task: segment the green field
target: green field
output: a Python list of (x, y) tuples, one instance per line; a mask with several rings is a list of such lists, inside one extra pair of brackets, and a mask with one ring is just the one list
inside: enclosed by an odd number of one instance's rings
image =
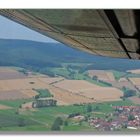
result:
[(53, 72), (54, 75), (62, 76), (68, 79), (81, 80), (85, 80), (91, 83), (99, 85), (99, 86), (108, 87), (109, 85), (105, 83), (98, 81), (94, 80), (88, 76), (88, 74), (86, 72), (80, 73), (77, 69), (73, 70), (68, 68), (66, 64), (65, 65), (64, 63), (63, 68), (49, 68), (49, 71)]
[(110, 71), (113, 73), (113, 74), (116, 80), (118, 80), (127, 74), (124, 72), (117, 71), (113, 70)]
[[(27, 130), (34, 131), (51, 131), (51, 128), (54, 121), (57, 117), (61, 117), (63, 120), (63, 121), (67, 120), (68, 122), (68, 126), (62, 125), (61, 130), (64, 131), (86, 131), (94, 130), (94, 128), (90, 127), (87, 122), (84, 121), (80, 123), (73, 122), (71, 119), (67, 119), (68, 115), (72, 114), (73, 113), (79, 113), (84, 116), (89, 115), (93, 117), (98, 117), (105, 118), (105, 116), (108, 112), (109, 113), (113, 112), (114, 108), (113, 110), (112, 106), (131, 105), (134, 105), (129, 100), (113, 102), (99, 103), (91, 104), (92, 108), (92, 112), (87, 112), (87, 106), (89, 105), (77, 105), (63, 106), (49, 107), (36, 109), (35, 111), (29, 110), (25, 110), (17, 114), (17, 106), (20, 106), (21, 103), (28, 102), (28, 100), (22, 100), (18, 101), (1, 101), (0, 104), (8, 105), (13, 107), (13, 109), (5, 110), (0, 110), (0, 130), (2, 131), (6, 130), (13, 131), (29, 131)], [(96, 115), (96, 112), (99, 112), (99, 114), (97, 113)]]
[(0, 101), (0, 105), (1, 104), (13, 107), (14, 109), (19, 108), (20, 105), (26, 102), (29, 102), (33, 100), (31, 99), (22, 99), (20, 100), (6, 100)]
[(51, 97), (53, 96), (49, 91), (48, 89), (36, 89), (35, 92), (36, 90), (39, 94), (39, 96), (40, 98)]

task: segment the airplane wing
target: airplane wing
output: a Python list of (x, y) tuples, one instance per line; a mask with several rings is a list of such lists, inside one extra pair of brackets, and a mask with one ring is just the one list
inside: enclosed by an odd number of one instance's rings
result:
[(138, 10), (109, 10), (77, 9), (0, 9), (0, 15), (4, 16), (25, 26), (39, 32), (44, 35), (55, 39), (56, 40), (75, 48), (97, 55), (113, 57), (122, 58), (136, 59), (140, 59), (140, 48), (139, 44), (140, 30), (140, 14)]

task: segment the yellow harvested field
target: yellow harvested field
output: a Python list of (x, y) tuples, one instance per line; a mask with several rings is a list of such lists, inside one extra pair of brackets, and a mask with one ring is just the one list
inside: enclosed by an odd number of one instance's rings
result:
[(38, 94), (36, 93), (32, 90), (22, 90), (24, 91), (20, 90), (22, 91), (18, 90), (11, 90), (9, 91), (0, 91), (0, 100), (11, 100), (22, 99), (26, 99), (34, 97), (36, 95)]
[(126, 72), (130, 72), (136, 74), (140, 74), (140, 69), (136, 69), (134, 70), (129, 70)]
[(109, 81), (115, 81), (115, 78), (112, 72), (106, 72), (106, 74), (109, 79)]
[(24, 74), (17, 71), (16, 70), (4, 67), (1, 67), (0, 70), (0, 80), (4, 80), (13, 79), (22, 79), (27, 77), (24, 75)]
[(88, 103), (95, 102), (112, 101), (116, 101), (121, 100), (120, 97), (123, 96), (123, 92), (120, 90), (116, 88), (110, 87), (101, 87), (83, 80), (65, 80), (58, 83), (54, 84), (55, 88), (54, 94), (57, 99), (59, 98), (59, 99), (63, 101), (63, 100), (69, 103)]
[(29, 98), (31, 98), (38, 94), (36, 91), (30, 89), (28, 90), (22, 90), (21, 92), (26, 96)]
[(0, 100), (8, 100), (21, 99), (25, 99), (35, 97), (33, 96), (37, 95), (37, 92), (31, 89), (49, 89), (49, 83), (55, 82), (63, 79), (61, 78), (25, 78), (23, 79), (16, 79), (4, 80), (0, 80)]
[[(0, 76), (1, 78), (6, 78), (2, 77), (2, 73), (6, 71), (10, 73), (10, 75), (5, 79), (1, 79), (0, 80), (0, 100), (7, 100), (26, 99), (31, 98), (38, 94), (37, 92), (32, 89), (47, 89), (55, 96), (52, 98), (56, 99), (59, 105), (84, 104), (82, 103), (91, 103), (101, 101), (99, 102), (108, 101), (113, 101), (120, 100), (120, 96), (124, 95), (123, 94), (120, 90), (115, 88), (109, 87), (102, 87), (84, 80), (69, 80), (59, 77), (54, 78), (38, 76), (33, 77), (29, 77), (19, 78), (20, 75), (16, 76), (15, 74), (19, 74), (14, 70), (10, 69), (7, 69), (3, 68), (5, 69), (0, 69)], [(109, 73), (106, 74), (108, 78), (113, 80), (112, 75)], [(15, 79), (11, 79), (15, 77), (13, 76), (17, 77)], [(30, 105), (31, 104), (27, 104), (27, 106)], [(5, 73), (5, 75), (7, 74), (9, 73)], [(11, 74), (15, 73), (14, 75)], [(11, 78), (7, 79), (9, 77)]]
[(90, 77), (97, 76), (99, 80), (108, 81), (115, 81), (115, 78), (112, 72), (101, 70), (88, 70), (88, 73)]
[(121, 100), (120, 97), (124, 95), (123, 94), (121, 90), (115, 88), (109, 87), (103, 87), (99, 88), (96, 88), (81, 90), (82, 91), (78, 94), (91, 98), (92, 98), (97, 101), (114, 101)]
[(88, 97), (84, 97), (78, 94), (73, 93), (66, 91), (65, 90), (54, 87), (52, 87), (48, 90), (54, 95), (54, 99), (56, 99), (59, 105), (64, 105), (77, 104), (90, 103), (95, 102), (95, 100), (87, 98)]
[(0, 103), (0, 110), (12, 109), (13, 108), (5, 105), (1, 105)]
[(17, 71), (11, 68), (11, 69), (7, 67), (1, 67), (0, 70), (0, 72), (17, 72)]
[(24, 79), (16, 79), (4, 80), (0, 80), (0, 91), (4, 91), (15, 90), (22, 90), (35, 88), (36, 89), (42, 88), (46, 88), (48, 87), (46, 83), (45, 85), (45, 83), (41, 81), (36, 78), (28, 78)]
[(59, 88), (66, 90), (70, 92), (76, 93), (82, 90), (83, 89), (98, 88), (100, 88), (100, 86), (96, 85), (86, 81), (82, 80), (65, 80), (61, 81), (55, 84), (54, 85)]
[(125, 78), (121, 78), (117, 81), (122, 82), (127, 82), (129, 81)]
[(140, 86), (140, 78), (129, 78), (129, 79), (134, 85), (139, 86)]

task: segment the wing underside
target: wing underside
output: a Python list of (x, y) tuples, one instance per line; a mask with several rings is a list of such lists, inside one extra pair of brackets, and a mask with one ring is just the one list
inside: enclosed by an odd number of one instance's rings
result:
[(122, 58), (136, 59), (140, 59), (139, 35), (140, 31), (140, 27), (138, 26), (140, 22), (140, 16), (139, 11), (135, 10), (97, 10), (69, 9), (29, 9), (0, 9), (0, 15), (2, 15), (27, 27), (39, 32), (44, 35), (55, 39), (56, 40), (75, 48), (97, 55), (113, 57)]

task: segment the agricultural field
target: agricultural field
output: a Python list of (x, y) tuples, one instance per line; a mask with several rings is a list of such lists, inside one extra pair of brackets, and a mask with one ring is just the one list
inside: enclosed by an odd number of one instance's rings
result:
[[(67, 121), (68, 123), (67, 125), (64, 123), (62, 127), (61, 126), (61, 131), (72, 131), (72, 132), (76, 130), (79, 131), (89, 131), (94, 130), (96, 129), (88, 125), (88, 122), (84, 121), (80, 122), (74, 119), (67, 118), (70, 114), (79, 113), (82, 115), (105, 118), (107, 113), (113, 112), (114, 109), (111, 107), (114, 105), (132, 105), (134, 104), (129, 101), (115, 101), (117, 102), (96, 103), (91, 104), (91, 106), (93, 110), (92, 112), (87, 112), (87, 109), (88, 105), (80, 105), (76, 106), (76, 105), (63, 106), (51, 107), (45, 108), (41, 108), (34, 110), (19, 109), (18, 114), (15, 112), (17, 112), (17, 108), (13, 106), (13, 108), (6, 110), (0, 110), (0, 130), (3, 131), (8, 131), (6, 130), (13, 131), (51, 131), (51, 128), (54, 122), (57, 117), (61, 117), (62, 118), (64, 122)], [(4, 100), (2, 104), (7, 104), (6, 100), (5, 102)], [(16, 104), (19, 105), (19, 102), (15, 101), (15, 105)], [(14, 105), (14, 101), (11, 101), (10, 101), (12, 106), (12, 102), (13, 102)], [(10, 118), (9, 120), (8, 118), (9, 116)], [(99, 107), (98, 108), (98, 109), (95, 108)], [(19, 101), (22, 102), (24, 101)]]
[[(23, 69), (8, 68), (8, 66), (4, 71), (4, 68), (0, 69), (0, 75), (5, 72), (7, 76), (12, 74), (10, 73), (14, 73), (10, 78), (0, 79), (0, 131), (51, 131), (56, 129), (55, 124), (56, 120), (62, 119), (63, 123), (58, 127), (60, 131), (96, 131), (95, 127), (90, 126), (88, 121), (86, 119), (99, 117), (100, 118), (105, 119), (108, 114), (113, 113), (115, 109), (111, 106), (126, 106), (137, 105), (137, 101), (133, 97), (122, 100), (123, 92), (122, 90), (113, 86), (108, 86), (87, 76), (85, 72), (81, 73), (75, 72), (73, 76), (74, 79), (68, 79), (65, 77), (60, 76), (52, 77), (38, 74), (32, 75), (33, 71), (27, 71), (28, 73), (19, 72)], [(55, 106), (37, 108), (33, 108), (32, 104), (37, 96), (40, 98), (52, 98), (57, 101), (57, 105)], [(112, 74), (107, 76), (113, 81)], [(76, 114), (80, 115), (76, 117), (68, 117)], [(77, 119), (80, 116), (84, 118), (83, 120)], [(23, 75), (23, 77), (19, 76)]]
[(129, 78), (130, 81), (136, 86), (140, 86), (140, 78)]
[[(11, 79), (0, 80), (0, 100), (10, 100), (25, 99), (29, 99), (34, 98), (37, 94), (41, 97), (48, 96), (53, 96), (58, 102), (58, 104), (65, 105), (70, 105), (78, 103), (78, 104), (87, 103), (91, 103), (96, 102), (99, 100), (97, 94), (99, 95), (99, 99), (101, 95), (103, 99), (100, 99), (101, 103), (103, 101), (108, 101), (119, 100), (122, 95), (121, 91), (119, 89), (115, 89), (111, 87), (110, 88), (104, 87), (102, 87), (98, 84), (92, 83), (85, 80), (68, 80), (62, 77), (52, 77), (54, 78), (48, 77), (28, 77), (28, 75), (25, 75), (25, 78)], [(8, 68), (6, 68), (6, 69), (8, 73)], [(107, 92), (104, 94), (105, 90)], [(110, 94), (111, 96), (109, 100), (109, 98)]]
[(94, 78), (92, 77), (97, 76), (99, 80), (108, 81), (115, 81), (115, 78), (112, 72), (101, 70), (88, 70), (88, 73), (91, 78)]
[(4, 68), (6, 67), (2, 67), (1, 69), (0, 67), (0, 80), (4, 80), (13, 79), (22, 79), (27, 77), (23, 74), (13, 69), (9, 69), (8, 67)]
[(129, 97), (129, 100), (133, 102), (134, 104), (138, 104), (139, 106), (140, 102), (140, 97), (134, 96), (133, 97)]
[(82, 96), (78, 94), (74, 93), (72, 93), (68, 91), (55, 87), (51, 87), (50, 90), (50, 91), (53, 95), (55, 100), (56, 98), (58, 105), (70, 105), (77, 104), (90, 103), (95, 102), (95, 100), (85, 97)]
[[(49, 70), (49, 74), (51, 71), (51, 76), (52, 74), (55, 79), (57, 75), (57, 79), (58, 77), (65, 78), (71, 80), (85, 80), (91, 83), (97, 84), (97, 85), (105, 87), (109, 85), (108, 84), (101, 82), (95, 80), (89, 76), (87, 71), (81, 72), (80, 71), (80, 67), (84, 65), (83, 64), (79, 64), (79, 63), (76, 64), (72, 63), (72, 65), (71, 63), (69, 67), (69, 64), (61, 64), (64, 66), (61, 68), (48, 68), (48, 70), (46, 70), (46, 75)], [(74, 69), (70, 68), (72, 67), (77, 67)]]
[(135, 74), (140, 74), (140, 69), (137, 69), (133, 70), (128, 70), (127, 72)]
[(0, 100), (9, 100), (24, 99), (28, 99), (34, 97), (36, 95), (38, 95), (32, 90), (20, 90), (22, 91), (16, 90), (11, 90), (9, 91), (0, 91)]
[(101, 87), (103, 88), (90, 89), (86, 89), (81, 91), (79, 94), (86, 97), (93, 99), (97, 102), (112, 101), (117, 101), (122, 99), (119, 98), (123, 96), (123, 95), (122, 91), (118, 89), (114, 88), (105, 88)]
[(4, 80), (0, 80), (0, 90), (2, 91), (17, 90), (24, 90), (26, 89), (39, 88), (37, 89), (42, 88), (47, 88), (47, 84), (44, 83), (36, 78), (27, 78), (29, 77), (22, 79), (16, 79)]
[(40, 98), (53, 97), (53, 96), (48, 89), (36, 89), (35, 92), (36, 90), (39, 94), (39, 96)]
[(111, 87), (101, 87), (97, 85), (89, 83), (89, 82), (82, 80), (64, 80), (60, 82), (53, 85), (55, 86), (66, 91), (71, 92), (69, 93), (74, 94), (82, 96), (86, 98), (92, 99), (94, 102), (111, 101), (121, 100), (120, 97), (124, 95), (123, 94), (121, 90)]
[(93, 88), (99, 88), (100, 86), (90, 83), (84, 80), (62, 80), (64, 81), (60, 81), (59, 83), (54, 84), (55, 87), (56, 85), (56, 87), (64, 89), (69, 91), (70, 92), (78, 92), (82, 90), (82, 89)]
[(112, 72), (116, 80), (118, 80), (123, 77), (125, 77), (126, 73), (126, 72), (117, 71), (113, 70), (109, 71)]

